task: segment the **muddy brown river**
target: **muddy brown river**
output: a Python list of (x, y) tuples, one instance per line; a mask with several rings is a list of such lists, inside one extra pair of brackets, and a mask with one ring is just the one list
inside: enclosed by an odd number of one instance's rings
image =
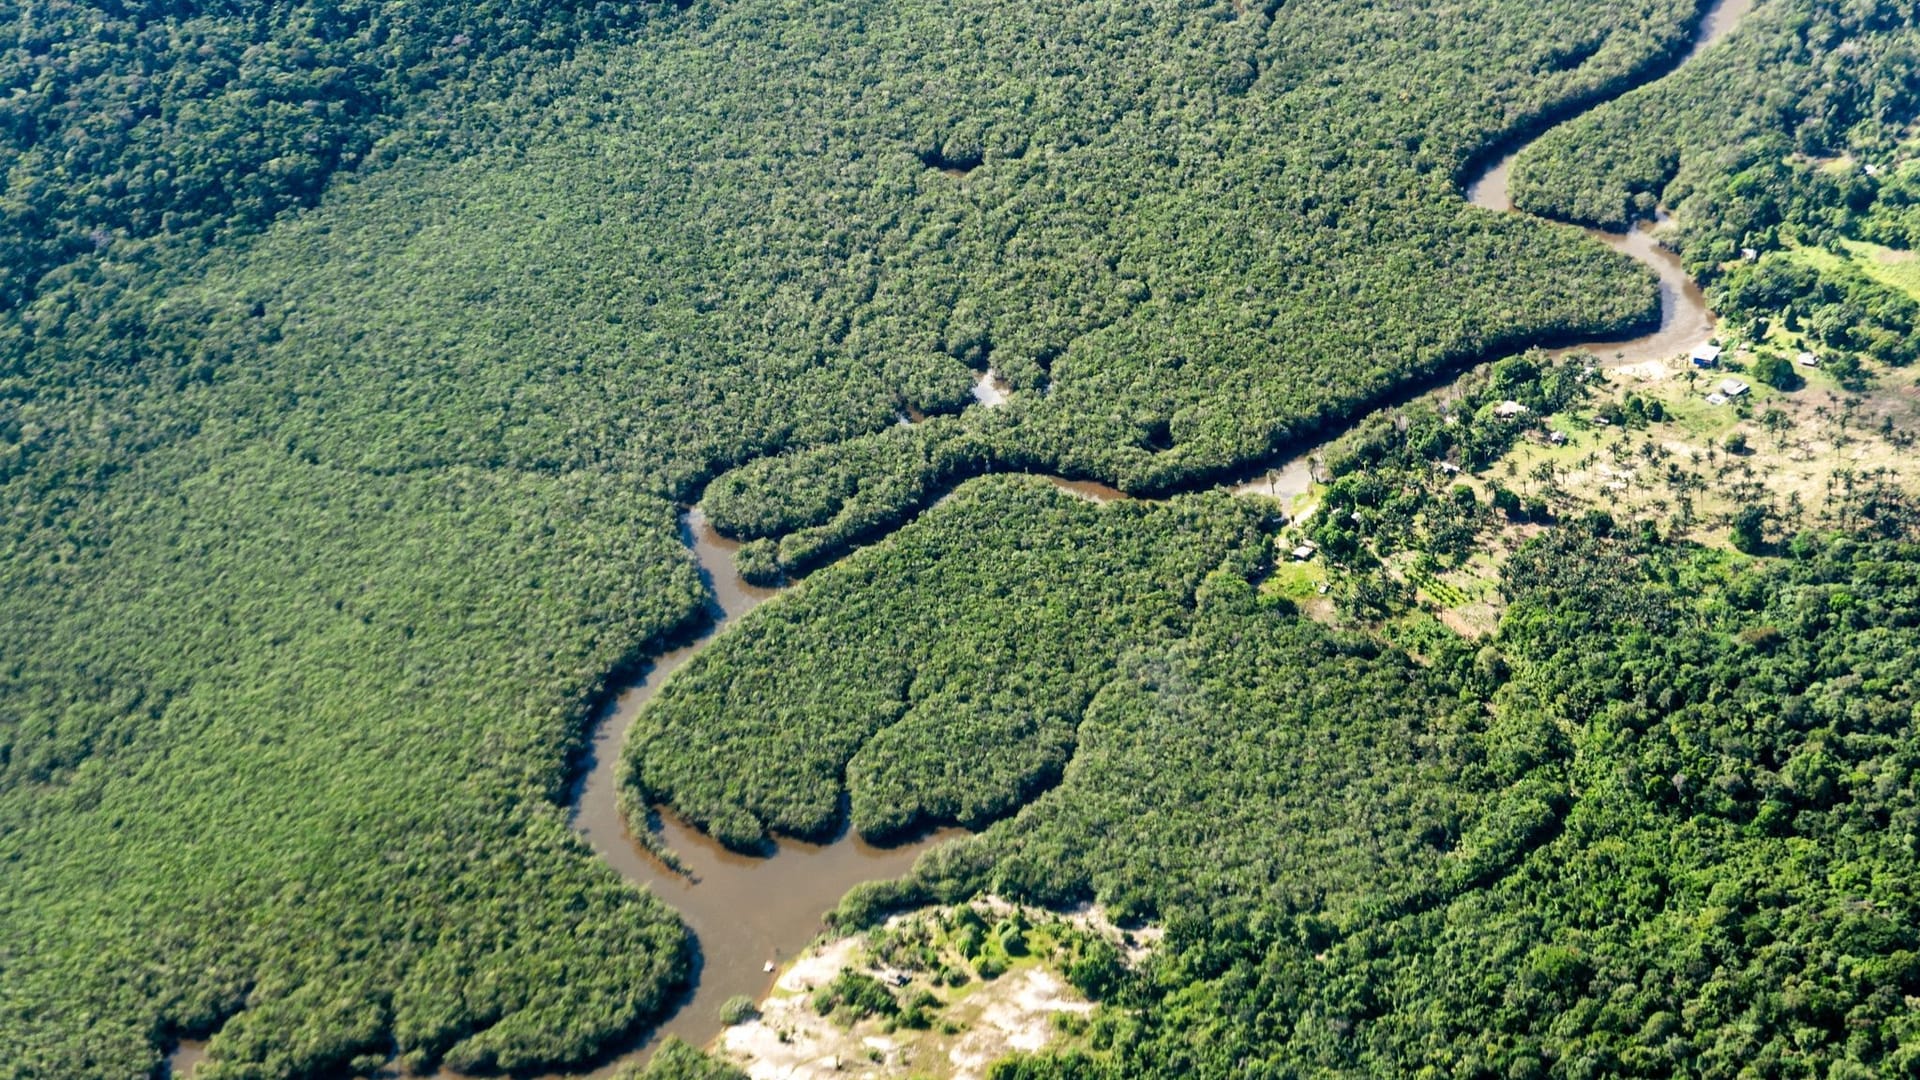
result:
[[(686, 662), (729, 623), (776, 592), (747, 585), (732, 568), (733, 543), (715, 533), (696, 513), (689, 516), (687, 537), (717, 598), (714, 629), (697, 642), (662, 656), (644, 681), (624, 692), (594, 735), (592, 767), (580, 793), (576, 821), (592, 846), (629, 880), (649, 886), (680, 910), (701, 944), (703, 963), (694, 992), (659, 1031), (703, 1046), (719, 1035), (718, 1005), (737, 993), (763, 998), (774, 977), (763, 970), (767, 961), (779, 964), (809, 943), (821, 930), (820, 915), (857, 882), (902, 875), (919, 853), (950, 834), (937, 835), (903, 848), (876, 849), (851, 836), (822, 847), (783, 841), (774, 857), (762, 859), (732, 854), (689, 826), (668, 817), (659, 820), (661, 837), (693, 869), (693, 882), (671, 873), (633, 842), (618, 811), (612, 767), (632, 720), (668, 674)], [(1678, 257), (1657, 244), (1650, 225), (1622, 233), (1587, 230), (1595, 239), (1653, 269), (1660, 280), (1661, 320), (1656, 331), (1628, 340), (1574, 346), (1625, 362), (1671, 358), (1712, 337), (1715, 321), (1700, 290), (1684, 272)], [(1285, 500), (1308, 491), (1313, 479), (1309, 454), (1298, 455), (1257, 478), (1231, 486), (1236, 494), (1261, 494)], [(1466, 188), (1466, 198), (1478, 207), (1513, 212), (1507, 181), (1517, 149), (1498, 160)], [(1754, 0), (1722, 0), (1709, 11), (1682, 63), (1725, 35), (1751, 7)], [(1100, 503), (1128, 497), (1108, 484), (1048, 477), (1059, 489)], [(1007, 389), (990, 371), (977, 379), (975, 394), (980, 407), (997, 407), (1008, 399)]]
[[(1576, 343), (1548, 351), (1555, 355), (1589, 351), (1611, 366), (1671, 360), (1712, 339), (1717, 323), (1699, 286), (1686, 274), (1679, 256), (1658, 244), (1655, 232), (1658, 222), (1644, 222), (1625, 232), (1583, 229), (1590, 237), (1650, 268), (1658, 278), (1661, 320), (1655, 330), (1637, 337)], [(1505, 213), (1516, 212), (1510, 193), (1510, 172), (1516, 159), (1537, 137), (1509, 149), (1464, 186), (1464, 198), (1474, 206)], [(1313, 478), (1311, 463), (1316, 455), (1311, 451), (1296, 455), (1267, 472), (1231, 486), (1235, 494), (1262, 494), (1286, 500), (1309, 489)], [(1716, 0), (1703, 15), (1690, 45), (1673, 66), (1677, 68), (1726, 36), (1752, 9), (1756, 0)]]
[[(603, 1078), (648, 1056), (661, 1039), (671, 1034), (697, 1046), (709, 1045), (720, 1033), (719, 1006), (735, 994), (764, 998), (775, 977), (765, 969), (797, 955), (824, 929), (822, 917), (854, 884), (904, 875), (921, 852), (957, 834), (951, 829), (896, 848), (877, 848), (851, 835), (821, 846), (782, 839), (770, 857), (734, 854), (671, 815), (654, 817), (656, 837), (680, 857), (689, 874), (674, 873), (633, 840), (618, 806), (615, 770), (631, 723), (666, 679), (739, 618), (779, 591), (748, 585), (736, 572), (732, 556), (739, 545), (717, 534), (696, 509), (685, 517), (683, 534), (712, 593), (711, 623), (701, 638), (657, 657), (642, 679), (622, 690), (596, 721), (586, 770), (574, 793), (574, 824), (593, 849), (628, 882), (651, 890), (675, 908), (696, 936), (698, 956), (695, 984), (665, 1021), (590, 1071), (553, 1076)], [(1649, 225), (1623, 233), (1587, 230), (1595, 239), (1653, 269), (1660, 279), (1661, 321), (1657, 330), (1633, 339), (1570, 346), (1622, 363), (1670, 359), (1711, 338), (1715, 323), (1699, 289), (1685, 274), (1677, 257), (1658, 245)], [(1237, 494), (1259, 494), (1285, 499), (1306, 492), (1313, 481), (1310, 452), (1296, 455), (1264, 474), (1228, 487)], [(1504, 155), (1464, 188), (1469, 203), (1492, 210), (1511, 213), (1509, 170), (1524, 145)], [(1707, 12), (1682, 63), (1724, 36), (1751, 8), (1754, 0), (1720, 0)], [(1048, 478), (1063, 490), (1101, 503), (1127, 496), (1104, 483)], [(171, 1075), (185, 1077), (205, 1054), (204, 1041), (183, 1042), (168, 1059)], [(1008, 400), (1006, 387), (990, 371), (976, 380), (975, 397), (980, 407), (996, 407)]]
[(720, 1034), (719, 1007), (737, 993), (761, 999), (773, 984), (765, 965), (781, 965), (825, 930), (822, 918), (856, 883), (904, 875), (921, 852), (958, 832), (951, 829), (902, 846), (881, 848), (849, 835), (823, 845), (781, 839), (773, 855), (757, 858), (729, 851), (700, 831), (668, 814), (655, 816), (655, 836), (679, 856), (689, 874), (675, 873), (635, 842), (619, 808), (615, 774), (620, 752), (633, 721), (667, 679), (737, 619), (779, 591), (750, 585), (736, 573), (733, 556), (739, 545), (719, 535), (695, 509), (686, 516), (682, 531), (712, 592), (711, 625), (698, 640), (659, 656), (643, 679), (621, 692), (596, 724), (587, 772), (576, 793), (574, 823), (588, 842), (626, 880), (650, 889), (675, 908), (695, 935), (700, 956), (693, 990), (655, 1031), (590, 1076), (605, 1076), (671, 1034), (700, 1047)]
[[(1654, 236), (1655, 223), (1644, 223), (1622, 234), (1593, 229), (1583, 230), (1607, 246), (1649, 267), (1658, 275), (1661, 304), (1660, 327), (1644, 336), (1613, 342), (1596, 342), (1555, 350), (1558, 354), (1584, 348), (1612, 362), (1629, 363), (1669, 359), (1711, 339), (1716, 323), (1698, 286), (1687, 276), (1677, 255), (1659, 245)], [(1466, 186), (1465, 196), (1472, 205), (1503, 212), (1514, 212), (1509, 185), (1512, 164), (1525, 146), (1512, 149)], [(1706, 12), (1691, 45), (1678, 62), (1683, 64), (1723, 37), (1752, 9), (1754, 0), (1720, 0)]]

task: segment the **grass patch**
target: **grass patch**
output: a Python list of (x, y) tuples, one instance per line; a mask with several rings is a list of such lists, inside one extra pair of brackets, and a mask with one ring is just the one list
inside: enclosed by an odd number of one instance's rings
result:
[(1914, 254), (1870, 242), (1855, 240), (1841, 240), (1841, 245), (1848, 254), (1842, 255), (1821, 247), (1799, 246), (1789, 250), (1794, 260), (1826, 274), (1837, 274), (1852, 268), (1875, 281), (1901, 291), (1920, 301), (1920, 259)]
[(1305, 562), (1289, 561), (1278, 564), (1261, 585), (1262, 594), (1298, 602), (1314, 599), (1328, 580), (1327, 568), (1318, 559)]

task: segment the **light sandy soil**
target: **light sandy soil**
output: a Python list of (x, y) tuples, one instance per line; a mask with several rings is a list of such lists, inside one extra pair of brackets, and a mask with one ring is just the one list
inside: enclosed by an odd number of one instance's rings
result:
[(731, 1027), (721, 1036), (719, 1048), (729, 1057), (743, 1064), (755, 1080), (844, 1076), (843, 1065), (856, 1065), (850, 1075), (888, 1075), (859, 1065), (872, 1065), (866, 1056), (866, 1044), (848, 1032), (843, 1032), (813, 1012), (809, 998), (814, 989), (830, 981), (840, 970), (854, 965), (861, 942), (859, 938), (846, 938), (810, 950), (777, 977), (774, 994), (761, 1004), (761, 1018)]
[[(927, 1077), (933, 1080), (983, 1080), (994, 1062), (1012, 1052), (1040, 1051), (1063, 1038), (1057, 1015), (1087, 1016), (1096, 1007), (1071, 987), (1042, 955), (1051, 946), (1036, 948), (996, 980), (973, 979), (959, 988), (936, 987), (927, 973), (897, 973), (876, 963), (867, 951), (868, 935), (860, 934), (816, 945), (780, 973), (758, 1019), (728, 1028), (715, 1048), (757, 1080), (823, 1080), (846, 1077)], [(930, 990), (943, 1001), (931, 1028), (886, 1030), (881, 1020), (865, 1019), (845, 1028), (814, 1010), (813, 995), (845, 969), (887, 980), (892, 974), (909, 980), (893, 992), (903, 1001), (920, 990)], [(1132, 964), (1144, 958), (1162, 937), (1157, 927), (1122, 932), (1095, 906), (1062, 913), (1023, 907), (1035, 941), (1045, 942), (1051, 925), (1107, 936)], [(991, 896), (971, 905), (990, 923), (1013, 914), (1016, 906)], [(942, 909), (928, 909), (893, 917), (886, 926), (895, 931), (916, 920), (937, 920)]]
[(1034, 1052), (1045, 1048), (1057, 1030), (1052, 1026), (1052, 1014), (1061, 1012), (1088, 1013), (1094, 1008), (1052, 972), (1036, 966), (1005, 977), (980, 1012), (971, 1030), (964, 1033), (947, 1052), (954, 1080), (982, 1080), (994, 1062), (1011, 1051)]
[[(1920, 411), (1909, 372), (1888, 372), (1865, 394), (1851, 394), (1834, 386), (1819, 370), (1803, 372), (1809, 385), (1784, 393), (1759, 384), (1748, 373), (1734, 376), (1753, 385), (1746, 406), (1708, 404), (1704, 395), (1728, 375), (1721, 372), (1662, 371), (1652, 362), (1608, 372), (1608, 386), (1614, 401), (1631, 393), (1663, 405), (1669, 416), (1638, 431), (1595, 425), (1588, 409), (1549, 422), (1568, 438), (1558, 447), (1539, 440), (1524, 442), (1486, 474), (1531, 495), (1546, 498), (1561, 514), (1599, 507), (1624, 520), (1656, 520), (1663, 528), (1706, 543), (1725, 544), (1731, 514), (1757, 502), (1777, 514), (1776, 533), (1844, 514), (1849, 484), (1860, 485), (1875, 474), (1908, 491), (1920, 491), (1920, 456), (1907, 443), (1920, 428)], [(1736, 453), (1726, 447), (1742, 439), (1746, 449)]]
[[(1601, 367), (1604, 378), (1590, 402), (1565, 414), (1542, 417), (1527, 437), (1480, 474), (1459, 476), (1486, 500), (1497, 485), (1545, 502), (1562, 521), (1595, 509), (1606, 511), (1622, 526), (1652, 520), (1669, 537), (1727, 548), (1734, 514), (1753, 504), (1771, 512), (1766, 534), (1773, 540), (1788, 537), (1804, 528), (1856, 528), (1859, 508), (1880, 487), (1920, 500), (1920, 388), (1912, 371), (1877, 369), (1866, 392), (1848, 392), (1821, 368), (1795, 368), (1806, 384), (1788, 392), (1767, 387), (1746, 371), (1694, 371), (1684, 357)], [(1408, 579), (1442, 624), (1464, 637), (1479, 638), (1496, 630), (1505, 606), (1496, 588), (1504, 558), (1544, 527), (1517, 521), (1504, 526), (1467, 566), (1437, 575), (1440, 591)], [(1631, 396), (1662, 405), (1666, 418), (1632, 428), (1599, 420), (1604, 405), (1625, 405)], [(1751, 385), (1745, 400), (1711, 405), (1705, 396), (1729, 376)], [(1727, 357), (1743, 367), (1756, 361), (1754, 353), (1735, 347)], [(1792, 357), (1799, 345), (1774, 343)]]
[(1490, 635), (1497, 629), (1501, 608), (1485, 603), (1473, 603), (1442, 609), (1437, 616), (1440, 622), (1461, 637), (1472, 639)]
[(1672, 371), (1663, 361), (1649, 360), (1640, 363), (1625, 365), (1612, 369), (1613, 373), (1622, 378), (1643, 382), (1661, 382), (1672, 376)]

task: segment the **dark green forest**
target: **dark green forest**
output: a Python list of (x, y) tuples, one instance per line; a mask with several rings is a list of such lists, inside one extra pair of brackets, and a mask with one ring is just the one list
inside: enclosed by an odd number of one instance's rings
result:
[(316, 204), (334, 173), (369, 167), (436, 141), (434, 112), (470, 96), (492, 96), (589, 41), (621, 38), (657, 8), (646, 4), (421, 3), (398, 6), (365, 3), (54, 3), (8, 3), (0, 52), (0, 82), (7, 90), (0, 155), (6, 176), (0, 296), (12, 310), (44, 293), (58, 295), (122, 262), (139, 262), (168, 241), (204, 245), (264, 228), (288, 209)]
[[(1212, 482), (1423, 381), (1530, 345), (1637, 328), (1656, 314), (1649, 276), (1570, 227), (1465, 206), (1458, 185), (1500, 145), (1631, 85), (1684, 48), (1695, 0), (959, 5), (820, 3), (151, 4), (67, 1), (5, 8), (0, 404), (0, 1077), (151, 1076), (177, 1039), (212, 1037), (201, 1078), (336, 1076), (396, 1057), (411, 1071), (527, 1072), (584, 1062), (650, 1025), (689, 977), (692, 942), (670, 907), (621, 881), (568, 827), (566, 802), (590, 719), (609, 691), (707, 617), (678, 510), (699, 501), (768, 579), (824, 566), (981, 472), (1043, 469), (1158, 494)], [(831, 565), (721, 639), (637, 727), (629, 777), (736, 842), (830, 829), (844, 770), (856, 825), (881, 836), (951, 820), (991, 827), (890, 896), (998, 887), (1057, 898), (1093, 894), (1175, 930), (1154, 970), (1098, 984), (1116, 1008), (1098, 1058), (1017, 1065), (1042, 1072), (1197, 1067), (1544, 1070), (1582, 1045), (1653, 1076), (1652, 1046), (1715, 1062), (1749, 1044), (1787, 1076), (1847, 1055), (1882, 1073), (1904, 1067), (1892, 1001), (1905, 992), (1900, 727), (1904, 550), (1826, 542), (1760, 570), (1589, 538), (1577, 558), (1625, 560), (1673, 634), (1606, 634), (1562, 612), (1504, 630), (1492, 652), (1409, 656), (1362, 635), (1329, 635), (1257, 596), (1272, 512), (1214, 496), (1097, 510), (1030, 483), (985, 480), (890, 541)], [(1585, 706), (1614, 683), (1524, 688), (1575, 669), (1573, 648), (1673, 676), (1685, 696), (1651, 704), (1629, 755)], [(1912, 118), (1892, 44), (1855, 54), (1818, 40), (1873, 97), (1845, 117)], [(1840, 33), (1897, 39), (1897, 5), (1852, 3)], [(969, 407), (973, 378), (990, 365), (1013, 389), (1002, 408)], [(660, 1054), (655, 1075), (709, 1075), (696, 1054)], [(1781, 637), (1719, 652), (1761, 614)], [(1797, 696), (1807, 722), (1755, 728)], [(1834, 620), (1788, 618), (1838, 590)], [(1715, 911), (1715, 951), (1686, 951)], [(1749, 785), (1723, 794), (1717, 754)], [(770, 721), (813, 724), (798, 746)]]
[[(1109, 653), (1139, 639), (1178, 631), (1206, 574), (1233, 561), (1250, 577), (1264, 558), (1262, 530), (1271, 506), (1221, 495), (1164, 509), (1128, 502), (1105, 508), (1057, 491), (1042, 479), (967, 484), (940, 508), (940, 528), (913, 527), (810, 580), (726, 635), (663, 689), (629, 735), (625, 773), (644, 804), (668, 803), (728, 845), (752, 851), (771, 830), (804, 837), (830, 834), (837, 823), (843, 775), (854, 827), (872, 838), (910, 834), (936, 822), (982, 826), (1056, 785), (1073, 752), (1076, 721), (1112, 668)], [(1017, 544), (975, 544), (965, 537), (994, 534), (1019, 520)]]
[(1872, 177), (1822, 176), (1816, 164), (1847, 154), (1884, 165), (1906, 139), (1920, 103), (1920, 24), (1910, 6), (1861, 0), (1780, 0), (1759, 4), (1732, 38), (1658, 83), (1631, 92), (1548, 132), (1516, 163), (1512, 192), (1521, 209), (1616, 230), (1665, 206), (1702, 231), (1727, 234), (1711, 258), (1730, 261), (1742, 246), (1769, 246), (1767, 232), (1786, 216), (1846, 215), (1871, 200)]

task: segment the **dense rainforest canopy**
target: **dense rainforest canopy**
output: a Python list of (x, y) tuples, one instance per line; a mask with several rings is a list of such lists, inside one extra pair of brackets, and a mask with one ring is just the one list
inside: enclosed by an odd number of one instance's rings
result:
[[(17, 4), (7, 8), (0, 407), (0, 1076), (146, 1076), (180, 1035), (213, 1036), (203, 1078), (332, 1075), (397, 1055), (411, 1069), (529, 1070), (584, 1061), (653, 1020), (690, 974), (691, 942), (668, 906), (624, 884), (568, 829), (564, 804), (588, 716), (611, 682), (703, 618), (703, 587), (679, 541), (675, 504), (700, 499), (768, 577), (825, 563), (980, 471), (1046, 468), (1160, 493), (1227, 473), (1421, 379), (1530, 343), (1630, 329), (1655, 313), (1648, 276), (1571, 228), (1465, 206), (1457, 183), (1507, 139), (1627, 86), (1683, 48), (1694, 0), (1291, 3), (817, 3), (322, 5), (235, 0), (217, 5)], [(1631, 776), (1584, 751), (1611, 682), (1523, 689), (1574, 665), (1557, 616), (1507, 631), (1492, 654), (1412, 658), (1366, 638), (1332, 636), (1253, 596), (1271, 520), (1220, 498), (1099, 511), (1017, 483), (986, 482), (901, 539), (821, 573), (689, 670), (643, 725), (629, 775), (734, 839), (820, 828), (845, 777), (861, 827), (889, 834), (933, 820), (1000, 822), (908, 890), (1097, 894), (1177, 928), (1161, 969), (1105, 991), (1140, 1007), (1098, 1062), (1033, 1064), (1035, 1070), (1258, 1062), (1521, 1071), (1580, 1040), (1641, 1072), (1745, 1052), (1893, 1067), (1904, 1045), (1887, 1003), (1908, 992), (1899, 879), (1905, 782), (1897, 767), (1902, 550), (1817, 546), (1790, 568), (1752, 573), (1593, 539), (1578, 558), (1653, 559), (1632, 596), (1686, 634), (1585, 642), (1616, 676), (1639, 656), (1701, 693), (1645, 705)], [(1752, 734), (1767, 708), (1704, 712), (1705, 745), (1685, 725), (1750, 680), (1808, 701), (1808, 721)], [(1871, 721), (1825, 719), (1837, 667), (1876, 658)], [(871, 682), (728, 683), (803, 655)], [(1818, 589), (1847, 592), (1834, 640), (1785, 633)], [(1783, 636), (1696, 669), (1756, 610)], [(975, 374), (990, 365), (1014, 390), (1005, 407), (964, 409)], [(1699, 919), (1746, 918), (1722, 953), (1687, 953)], [(783, 746), (767, 716), (814, 724), (819, 738)], [(896, 657), (850, 647), (839, 626), (900, 644)], [(1583, 935), (1565, 956), (1529, 952), (1561, 927)], [(659, 1072), (698, 1076), (706, 1066), (674, 1050)], [(1744, 780), (1716, 804), (1719, 753)], [(928, 756), (939, 737), (983, 752)]]
[[(1095, 1054), (1004, 1067), (1006, 1077), (1189, 1075), (1750, 1076), (1904, 1075), (1920, 1057), (1909, 998), (1919, 990), (1913, 665), (1920, 548), (1808, 538), (1772, 565), (1569, 527), (1536, 540), (1508, 565), (1506, 621), (1491, 642), (1429, 635), (1416, 658), (1366, 635), (1329, 632), (1250, 586), (1261, 541), (1247, 538), (1215, 564), (1220, 529), (1260, 529), (1252, 511), (1222, 496), (1100, 508), (1028, 481), (978, 481), (885, 544), (818, 573), (793, 597), (757, 612), (670, 685), (633, 750), (635, 775), (731, 836), (751, 838), (750, 818), (803, 826), (844, 775), (858, 825), (884, 831), (902, 821), (967, 819), (1024, 766), (1058, 771), (1058, 782), (977, 837), (934, 851), (907, 882), (856, 890), (839, 917), (856, 924), (899, 904), (962, 898), (982, 889), (1053, 905), (1098, 898), (1121, 916), (1164, 922), (1168, 941), (1143, 971), (1101, 974), (1088, 988), (1135, 1011), (1109, 1015)], [(1089, 611), (1084, 580), (1057, 571), (1060, 560), (1109, 564), (1094, 644), (1069, 613)], [(968, 714), (983, 699), (1007, 729), (977, 746), (924, 718)], [(832, 758), (798, 764), (782, 753), (792, 729)], [(734, 778), (725, 789), (689, 789), (680, 775)], [(874, 656), (909, 658), (897, 678), (876, 670)]]
[(0, 150), (6, 224), (0, 269), (0, 297), (11, 308), (112, 261), (140, 258), (156, 240), (209, 242), (262, 229), (288, 208), (317, 203), (331, 176), (404, 151), (411, 113), (475, 94), (494, 95), (535, 66), (550, 64), (584, 42), (620, 37), (655, 8), (649, 4), (485, 2), (477, 3), (89, 3), (57, 0), (6, 5), (0, 28), (0, 82), (7, 90)]

